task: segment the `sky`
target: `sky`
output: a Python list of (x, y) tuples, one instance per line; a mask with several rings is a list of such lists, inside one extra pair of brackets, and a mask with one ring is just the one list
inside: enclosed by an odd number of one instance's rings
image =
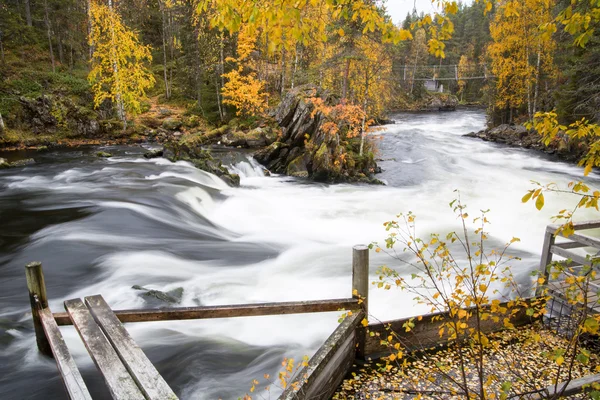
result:
[(397, 24), (402, 22), (405, 18), (407, 14), (412, 12), (414, 6), (416, 8), (418, 13), (422, 12), (427, 13), (432, 13), (436, 10), (436, 6), (432, 2), (431, 0), (387, 0), (385, 3), (388, 13), (392, 18), (393, 22)]
[[(432, 0), (385, 0), (385, 4), (389, 14), (392, 18), (393, 22), (397, 24), (402, 22), (405, 18), (407, 14), (412, 12), (413, 8), (416, 8), (418, 13), (424, 12), (425, 13), (433, 13), (438, 10), (437, 6), (432, 3)], [(462, 4), (471, 4), (473, 0), (462, 0)]]

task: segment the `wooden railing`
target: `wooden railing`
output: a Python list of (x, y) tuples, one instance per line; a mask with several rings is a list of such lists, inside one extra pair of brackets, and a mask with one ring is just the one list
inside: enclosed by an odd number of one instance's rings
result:
[[(551, 275), (551, 266), (554, 260), (554, 255), (564, 259), (561, 263), (570, 268), (576, 274), (578, 267), (596, 265), (600, 260), (600, 238), (598, 238), (581, 233), (580, 231), (600, 228), (600, 220), (573, 223), (575, 232), (567, 237), (561, 234), (557, 234), (559, 225), (548, 225), (545, 233), (539, 269), (540, 276), (544, 277), (544, 284), (538, 286), (536, 290), (536, 295), (540, 295), (544, 289), (552, 282)], [(596, 253), (585, 256), (577, 253), (571, 250), (579, 248), (594, 248)], [(562, 275), (573, 275), (575, 274), (564, 269)], [(590, 282), (590, 286), (599, 286), (595, 282)], [(557, 238), (562, 238), (558, 242)]]
[[(307, 366), (298, 373), (294, 391), (287, 390), (282, 397), (286, 399), (303, 398), (306, 393), (319, 394), (320, 398), (327, 398), (334, 392), (354, 360), (357, 351), (361, 354), (365, 344), (364, 332), (356, 329), (368, 312), (369, 256), (367, 246), (360, 245), (353, 248), (352, 265), (352, 290), (349, 298), (322, 300), (212, 306), (190, 307), (176, 307), (149, 309), (111, 310), (106, 306), (107, 313), (111, 314), (116, 327), (120, 323), (257, 316), (342, 311), (348, 311), (350, 317), (345, 319), (320, 349), (309, 361)], [(26, 265), (26, 274), (31, 304), (32, 316), (35, 329), (37, 345), (40, 352), (54, 358), (70, 398), (75, 399), (89, 399), (89, 394), (64, 341), (58, 327), (75, 324), (86, 346), (91, 337), (83, 336), (77, 321), (73, 320), (72, 303), (84, 303), (79, 299), (65, 301), (65, 307), (69, 312), (50, 313), (41, 263), (36, 262)], [(123, 359), (123, 352), (119, 351), (120, 339), (111, 336), (114, 329), (106, 330), (102, 334), (95, 335), (105, 336), (117, 351), (124, 365), (128, 367), (132, 360)], [(113, 392), (115, 385), (111, 385), (106, 371), (99, 367), (114, 398), (121, 398)], [(135, 349), (136, 345), (132, 341), (125, 347)], [(128, 336), (125, 331), (118, 328), (122, 336)], [(85, 297), (86, 305), (91, 298), (100, 296)], [(137, 376), (132, 372), (132, 376), (137, 384)], [(97, 318), (92, 307), (92, 318)], [(96, 321), (99, 326), (103, 326), (102, 321)]]

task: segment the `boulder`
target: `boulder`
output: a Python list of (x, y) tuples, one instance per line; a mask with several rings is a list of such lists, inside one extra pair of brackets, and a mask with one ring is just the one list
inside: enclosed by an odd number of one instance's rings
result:
[(10, 163), (5, 159), (4, 158), (0, 158), (0, 169), (10, 168)]
[(9, 164), (11, 168), (12, 167), (22, 167), (35, 164), (35, 160), (31, 158), (25, 158), (27, 159), (23, 159), (16, 161), (15, 161)]
[(153, 303), (159, 303), (178, 304), (181, 302), (184, 290), (182, 287), (177, 288), (166, 292), (150, 289), (145, 288), (138, 285), (133, 285), (132, 289), (143, 292), (139, 294), (146, 302)]
[(163, 149), (154, 149), (156, 150), (151, 150), (143, 154), (144, 158), (149, 159), (162, 157), (164, 152), (163, 153)]
[(102, 151), (98, 151), (96, 154), (97, 157), (104, 158), (108, 158), (112, 157), (112, 154), (108, 152)]
[(174, 118), (166, 118), (162, 123), (162, 128), (168, 131), (174, 131), (178, 130), (183, 126), (183, 122), (181, 120)]
[(213, 174), (221, 178), (228, 184), (232, 186), (239, 186), (240, 179), (239, 175), (230, 173), (222, 164), (219, 160), (213, 158), (209, 151), (202, 149), (203, 138), (200, 134), (189, 137), (185, 137), (178, 140), (171, 140), (166, 143), (164, 149), (163, 156), (174, 162), (180, 160), (189, 161), (197, 168)]

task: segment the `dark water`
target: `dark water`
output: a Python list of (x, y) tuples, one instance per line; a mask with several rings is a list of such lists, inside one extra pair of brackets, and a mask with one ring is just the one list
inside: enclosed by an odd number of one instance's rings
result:
[[(563, 183), (581, 176), (580, 169), (517, 149), (509, 149), (460, 136), (484, 126), (484, 115), (476, 110), (441, 114), (398, 114), (398, 123), (381, 132), (380, 155), (386, 187), (311, 184), (284, 177), (263, 177), (262, 168), (245, 155), (238, 155), (231, 168), (242, 175), (242, 188), (228, 188), (222, 181), (183, 162), (142, 159), (143, 147), (110, 147), (115, 157), (103, 160), (94, 156), (98, 148), (35, 154), (36, 165), (0, 171), (0, 399), (61, 399), (66, 397), (53, 361), (40, 356), (35, 348), (24, 276), (24, 264), (37, 259), (43, 263), (52, 311), (62, 311), (62, 301), (100, 292), (114, 309), (156, 306), (156, 302), (140, 295), (133, 285), (164, 291), (183, 289), (181, 305), (205, 305), (334, 298), (350, 296), (350, 246), (384, 238), (381, 224), (399, 212), (411, 210), (418, 214), (421, 233), (446, 232), (458, 224), (447, 206), (457, 188), (472, 210), (492, 208), (492, 237), (501, 243), (515, 235), (523, 239), (516, 250), (523, 260), (515, 270), (524, 277), (537, 263), (543, 230), (550, 215), (571, 199), (553, 196), (544, 212), (534, 212), (532, 206), (520, 204), (520, 199), (530, 186), (529, 180)], [(252, 379), (275, 374), (283, 358), (311, 355), (337, 324), (338, 312), (321, 315), (285, 316), (156, 323), (128, 324), (128, 329), (181, 399), (237, 399), (249, 390)], [(370, 303), (372, 313), (381, 319), (411, 315), (423, 311), (410, 305), (411, 294), (373, 291)], [(100, 378), (73, 328), (61, 329), (95, 398), (109, 398)], [(388, 260), (374, 254), (371, 270)]]

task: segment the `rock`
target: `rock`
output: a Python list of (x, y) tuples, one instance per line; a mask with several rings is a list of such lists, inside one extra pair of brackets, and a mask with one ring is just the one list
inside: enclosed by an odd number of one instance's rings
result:
[[(357, 157), (360, 140), (344, 138), (340, 141), (321, 130), (321, 125), (325, 116), (319, 111), (315, 111), (315, 106), (312, 98), (319, 97), (326, 106), (334, 106), (339, 103), (339, 99), (328, 91), (312, 85), (303, 85), (289, 91), (273, 114), (274, 118), (281, 128), (281, 132), (274, 130), (268, 134), (266, 129), (251, 131), (254, 136), (261, 139), (256, 141), (256, 145), (267, 146), (254, 153), (255, 159), (272, 171), (298, 177), (307, 177), (318, 181), (329, 182), (349, 182), (363, 180), (359, 174), (369, 177), (376, 169), (376, 164), (372, 155)], [(270, 144), (269, 140), (278, 140)], [(266, 143), (261, 142), (264, 136)]]
[(12, 167), (22, 167), (30, 165), (35, 164), (35, 160), (31, 158), (26, 158), (28, 159), (24, 159), (16, 161), (15, 161), (9, 164), (11, 168)]
[(162, 128), (169, 131), (175, 131), (179, 129), (183, 126), (183, 122), (181, 120), (173, 118), (168, 118), (164, 120), (162, 124)]
[(254, 148), (263, 147), (267, 145), (267, 141), (265, 131), (263, 128), (258, 127), (250, 131), (245, 134), (246, 138), (246, 146), (250, 148)]
[(457, 97), (453, 95), (444, 93), (427, 93), (421, 101), (421, 103), (419, 106), (419, 110), (424, 111), (455, 111), (457, 106), (459, 105), (459, 101)]
[(560, 158), (569, 161), (577, 161), (583, 157), (587, 150), (587, 146), (576, 139), (569, 138), (566, 134), (559, 132), (554, 140), (549, 145), (545, 145), (541, 140), (541, 136), (534, 130), (527, 130), (523, 125), (506, 124), (502, 124), (495, 127), (477, 132), (470, 132), (464, 136), (504, 144), (513, 147), (519, 147), (541, 151), (548, 154), (555, 154)]
[(101, 133), (101, 127), (97, 119), (97, 114), (90, 109), (77, 105), (68, 96), (51, 96), (43, 95), (33, 99), (20, 97), (19, 101), (22, 111), (21, 119), (35, 134), (55, 133), (59, 131), (67, 132), (72, 137), (92, 137)]
[(39, 146), (35, 149), (39, 152), (45, 152), (49, 150), (48, 146)]
[(218, 176), (231, 186), (239, 186), (240, 180), (239, 175), (230, 173), (222, 164), (219, 160), (213, 158), (210, 153), (202, 148), (203, 139), (203, 135), (199, 134), (188, 137), (184, 137), (178, 140), (172, 140), (166, 143), (164, 149), (163, 156), (174, 162), (175, 161), (182, 160), (191, 162), (195, 167)]
[(112, 154), (108, 152), (100, 151), (96, 153), (96, 156), (102, 158), (107, 158), (112, 157)]
[(163, 150), (164, 149), (158, 149), (154, 150), (151, 150), (143, 154), (144, 158), (149, 159), (162, 157), (164, 153)]
[(299, 155), (301, 156), (296, 157), (293, 161), (289, 163), (286, 170), (286, 174), (290, 176), (298, 177), (303, 178), (308, 178), (309, 174), (307, 169), (305, 157), (304, 155)]
[(0, 158), (0, 169), (10, 168), (10, 164), (6, 159), (2, 158)]
[(182, 299), (184, 288), (180, 287), (167, 292), (145, 288), (138, 285), (133, 285), (132, 289), (145, 292), (140, 294), (146, 301), (151, 302), (156, 302), (152, 300), (157, 300), (162, 303), (179, 304)]
[(226, 146), (234, 147), (243, 146), (245, 147), (247, 143), (246, 138), (244, 132), (240, 131), (235, 131), (235, 130), (227, 133), (223, 135), (221, 139), (221, 143)]

